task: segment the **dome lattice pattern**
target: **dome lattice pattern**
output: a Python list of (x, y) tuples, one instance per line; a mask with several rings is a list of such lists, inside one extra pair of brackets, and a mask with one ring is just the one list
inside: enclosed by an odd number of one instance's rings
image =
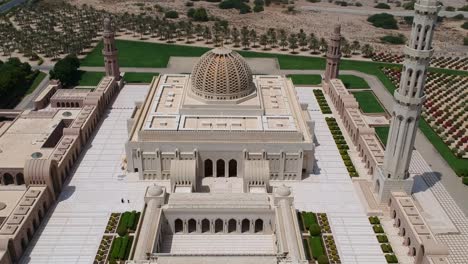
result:
[(252, 83), (252, 73), (249, 67), (241, 55), (229, 49), (223, 47), (214, 49), (205, 53), (194, 67), (192, 73), (192, 91), (197, 95), (205, 99), (212, 100), (231, 100), (243, 97), (248, 95), (253, 92), (254, 86)]

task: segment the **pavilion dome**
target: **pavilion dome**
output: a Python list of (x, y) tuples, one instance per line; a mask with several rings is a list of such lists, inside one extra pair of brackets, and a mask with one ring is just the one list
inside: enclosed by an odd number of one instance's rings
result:
[(209, 51), (203, 54), (192, 70), (192, 92), (201, 97), (208, 100), (232, 100), (247, 96), (253, 92), (254, 88), (252, 77), (252, 73), (250, 68), (242, 56), (236, 52), (224, 47), (220, 47)]
[(279, 186), (276, 190), (276, 193), (280, 196), (289, 196), (291, 193), (290, 189), (288, 187), (283, 184), (284, 185)]
[(148, 195), (153, 196), (159, 196), (163, 194), (163, 190), (161, 186), (157, 185), (153, 185), (148, 188), (148, 192), (147, 190)]

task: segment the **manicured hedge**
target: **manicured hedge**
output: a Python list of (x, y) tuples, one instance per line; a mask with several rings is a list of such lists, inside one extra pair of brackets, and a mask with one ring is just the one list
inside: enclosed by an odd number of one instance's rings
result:
[(315, 213), (309, 212), (302, 212), (302, 217), (304, 226), (306, 230), (309, 230), (311, 225), (316, 225), (318, 224)]
[(314, 259), (318, 259), (321, 255), (324, 255), (324, 249), (322, 240), (320, 236), (313, 236), (309, 238), (309, 244), (312, 251), (312, 256), (313, 254)]
[(381, 248), (384, 253), (393, 253), (393, 250), (390, 244), (381, 244)]
[(376, 216), (371, 216), (370, 218), (369, 216), (369, 220), (371, 224), (380, 224), (380, 221), (378, 217)]
[(128, 232), (128, 230), (130, 230), (135, 231), (137, 226), (140, 214), (141, 213), (135, 211), (129, 212), (128, 211), (123, 213), (120, 219), (117, 229), (117, 233), (121, 236), (125, 236)]
[(387, 261), (387, 263), (398, 263), (398, 261), (397, 257), (393, 254), (388, 254), (386, 255), (385, 256), (385, 257)]
[(111, 248), (110, 260), (127, 260), (129, 256), (133, 240), (133, 236), (130, 236), (126, 235), (124, 236), (115, 238)]
[(386, 235), (377, 235), (377, 239), (379, 243), (388, 243), (388, 239)]
[(384, 230), (382, 226), (378, 225), (374, 225), (373, 228), (374, 232), (377, 233), (384, 233)]
[(310, 236), (319, 236), (321, 233), (321, 229), (319, 225), (317, 224), (313, 224), (309, 226), (309, 230)]

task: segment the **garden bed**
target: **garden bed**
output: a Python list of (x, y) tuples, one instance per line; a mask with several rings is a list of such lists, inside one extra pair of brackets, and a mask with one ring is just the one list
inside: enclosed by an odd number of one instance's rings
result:
[(105, 232), (98, 250), (95, 257), (94, 264), (117, 263), (120, 261), (124, 261), (129, 259), (132, 250), (133, 242), (135, 239), (135, 230), (137, 230), (140, 220), (140, 212), (132, 211), (128, 211), (123, 213), (112, 213), (108, 221)]
[(304, 229), (310, 231), (303, 239), (305, 250), (309, 260), (312, 259), (318, 261), (318, 263), (330, 263), (337, 264), (341, 262), (337, 249), (328, 220), (326, 213), (301, 212), (300, 214), (301, 216), (303, 226), (304, 224)]
[(372, 91), (355, 91), (357, 92), (352, 92), (353, 95), (359, 104), (359, 106), (363, 113), (385, 113), (385, 110), (381, 104)]
[(392, 246), (387, 242), (389, 242), (384, 230), (380, 222), (380, 219), (376, 216), (370, 216), (369, 218), (369, 222), (371, 223), (374, 233), (376, 233), (376, 237), (380, 245), (382, 252), (383, 252), (386, 259), (387, 263), (398, 263), (398, 260), (396, 256), (393, 251)]
[(314, 95), (315, 95), (317, 101), (323, 114), (331, 114), (332, 112), (327, 102), (322, 90), (315, 89), (317, 90), (313, 90)]
[(348, 153), (349, 147), (346, 142), (342, 133), (337, 123), (335, 118), (331, 117), (326, 117), (325, 119), (330, 130), (332, 134), (341, 156), (351, 178), (352, 177), (359, 177), (359, 175), (356, 170), (354, 165)]

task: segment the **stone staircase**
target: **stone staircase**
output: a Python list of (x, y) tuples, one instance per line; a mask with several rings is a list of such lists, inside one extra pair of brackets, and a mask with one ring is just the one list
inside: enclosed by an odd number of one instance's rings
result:
[(164, 237), (162, 247), (159, 253), (166, 253), (178, 255), (221, 255), (225, 254), (230, 255), (275, 255), (276, 251), (274, 248), (274, 236), (272, 235), (235, 234), (213, 234), (209, 235), (195, 234), (177, 234), (175, 235), (169, 235)]

